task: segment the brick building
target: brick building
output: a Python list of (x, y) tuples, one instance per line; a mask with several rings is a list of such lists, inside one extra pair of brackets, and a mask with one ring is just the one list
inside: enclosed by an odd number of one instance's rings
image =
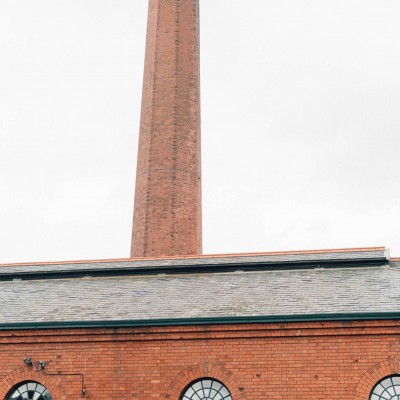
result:
[[(234, 399), (288, 398), (292, 396), (301, 399), (368, 399), (374, 385), (387, 376), (396, 375), (400, 369), (399, 346), (400, 325), (399, 321), (400, 271), (398, 262), (389, 260), (384, 248), (343, 251), (188, 257), (138, 260), (124, 260), (5, 266), (0, 270), (1, 324), (0, 341), (1, 373), (0, 391), (3, 399), (19, 382), (30, 381), (39, 382), (48, 389), (53, 399), (81, 398), (83, 383), (87, 398), (109, 398), (140, 399), (157, 398), (178, 400), (189, 384), (201, 378), (214, 379), (224, 384)], [(33, 365), (24, 364), (24, 358), (31, 358)], [(45, 361), (45, 366), (41, 369), (39, 361)]]
[(227, 255), (201, 255), (201, 200), (198, 23), (198, 0), (150, 0), (148, 29), (131, 259), (1, 265), (0, 271), (0, 399), (28, 400), (97, 399), (105, 398), (141, 399), (156, 398), (176, 400), (309, 399), (400, 400), (400, 259), (391, 259), (386, 248), (347, 249), (316, 251)]

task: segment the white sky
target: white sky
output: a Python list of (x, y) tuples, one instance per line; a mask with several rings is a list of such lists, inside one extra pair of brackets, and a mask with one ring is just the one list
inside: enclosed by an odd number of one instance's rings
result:
[[(201, 0), (203, 197), (204, 253), (269, 251), (385, 245), (391, 249), (392, 256), (400, 256), (400, 186), (399, 182), (400, 162), (400, 2), (396, 0)], [(129, 256), (147, 10), (147, 0), (0, 0), (0, 262), (38, 261), (72, 259), (116, 258)]]

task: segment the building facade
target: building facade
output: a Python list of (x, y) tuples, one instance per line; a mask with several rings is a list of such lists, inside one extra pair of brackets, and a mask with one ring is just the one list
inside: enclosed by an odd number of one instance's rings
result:
[(386, 248), (379, 248), (209, 256), (202, 255), (201, 224), (200, 111), (199, 78), (199, 0), (149, 0), (149, 15), (131, 254), (130, 259), (0, 265), (0, 400), (146, 399), (185, 400), (281, 400), (293, 398), (300, 400), (400, 400), (400, 259), (391, 259)]
[[(372, 397), (373, 388), (383, 379), (398, 376), (400, 369), (399, 347), (400, 343), (400, 263), (390, 258), (384, 248), (248, 255), (208, 256), (137, 260), (126, 260), (1, 266), (0, 398), (8, 399), (23, 382), (36, 382), (46, 388), (52, 399), (104, 398), (143, 399), (282, 399), (293, 397), (300, 399), (397, 399), (397, 394), (390, 397)], [(211, 386), (227, 389), (224, 396), (217, 390), (211, 398)], [(190, 388), (197, 383), (200, 388), (198, 393)], [(208, 392), (201, 386), (209, 384)]]

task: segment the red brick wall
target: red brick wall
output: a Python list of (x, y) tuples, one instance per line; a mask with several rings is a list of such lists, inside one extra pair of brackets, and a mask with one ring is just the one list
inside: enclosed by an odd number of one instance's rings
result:
[(142, 399), (157, 398), (178, 400), (181, 392), (188, 383), (200, 377), (213, 377), (222, 381), (230, 390), (234, 399), (314, 399), (368, 399), (370, 391), (377, 381), (390, 374), (400, 372), (400, 323), (391, 321), (340, 323), (306, 323), (162, 328), (69, 330), (42, 331), (0, 331), (0, 400), (17, 383), (24, 380), (37, 380), (49, 388), (55, 400), (80, 398), (80, 376), (48, 376), (23, 364), (23, 358), (27, 357), (48, 362), (45, 370), (49, 373), (84, 373), (88, 399)]
[(131, 257), (152, 257), (189, 255), (200, 254), (202, 250), (201, 233), (201, 182), (200, 159), (200, 110), (199, 87), (199, 7), (198, 0), (150, 0), (149, 5), (147, 38), (139, 145), (136, 182), (135, 202)]

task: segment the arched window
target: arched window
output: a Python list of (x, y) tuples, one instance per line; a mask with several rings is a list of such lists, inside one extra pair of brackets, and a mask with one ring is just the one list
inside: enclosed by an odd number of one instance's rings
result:
[(52, 397), (48, 390), (44, 386), (37, 382), (31, 381), (23, 382), (14, 387), (9, 393), (6, 400), (52, 400)]
[(181, 400), (232, 400), (231, 394), (227, 388), (220, 382), (216, 380), (209, 378), (204, 378), (191, 383), (188, 385), (182, 393)]
[(385, 378), (376, 384), (372, 390), (370, 397), (370, 400), (400, 400), (400, 375), (394, 375)]

